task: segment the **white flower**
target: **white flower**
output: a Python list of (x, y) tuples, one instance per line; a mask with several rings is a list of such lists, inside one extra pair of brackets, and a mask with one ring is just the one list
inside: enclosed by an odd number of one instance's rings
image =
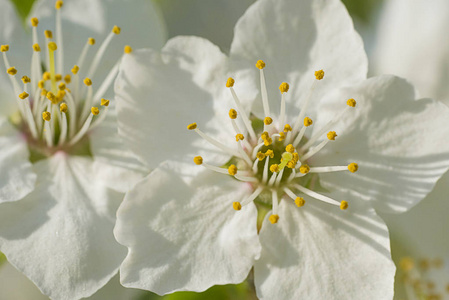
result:
[[(183, 290), (202, 291), (215, 284), (237, 283), (245, 279), (252, 266), (258, 297), (265, 299), (392, 299), (394, 266), (390, 258), (388, 230), (373, 208), (391, 212), (404, 212), (418, 202), (430, 191), (449, 163), (449, 145), (440, 142), (448, 133), (448, 108), (432, 100), (415, 100), (414, 88), (404, 80), (389, 75), (366, 80), (367, 63), (361, 40), (354, 30), (347, 12), (339, 1), (258, 0), (237, 23), (230, 58), (205, 39), (183, 37), (170, 40), (161, 51), (141, 50), (125, 57), (115, 88), (118, 101), (119, 133), (140, 159), (156, 169), (127, 194), (119, 210), (115, 234), (118, 241), (129, 248), (129, 253), (121, 267), (121, 282), (126, 286), (146, 289), (162, 294)], [(273, 208), (267, 213), (258, 235), (257, 222), (258, 212), (255, 204)], [(186, 124), (200, 135), (185, 130)], [(226, 81), (230, 74), (235, 80)]]
[[(56, 299), (76, 299), (92, 295), (113, 277), (127, 251), (115, 241), (112, 232), (115, 221), (115, 212), (125, 192), (147, 171), (122, 144), (116, 133), (114, 100), (108, 97), (109, 89), (118, 70), (118, 62), (126, 41), (132, 42), (134, 46), (160, 46), (163, 41), (163, 31), (151, 3), (144, 1), (80, 1), (65, 3), (61, 1), (37, 1), (28, 20), (29, 28), (25, 31), (10, 2), (0, 0), (0, 40), (3, 59), (0, 75), (1, 105), (0, 128), (0, 248), (6, 255), (10, 263), (32, 280), (44, 294)], [(114, 24), (121, 24), (123, 33), (119, 37), (120, 29)], [(129, 45), (124, 52), (131, 52)]]

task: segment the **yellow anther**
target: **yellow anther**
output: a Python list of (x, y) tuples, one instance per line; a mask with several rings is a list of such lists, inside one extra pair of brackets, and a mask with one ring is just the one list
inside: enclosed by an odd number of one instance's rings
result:
[(71, 76), (72, 75), (68, 74), (64, 76), (64, 80), (66, 84), (72, 83), (71, 82)]
[(239, 202), (233, 202), (233, 209), (237, 211), (240, 211), (242, 207), (241, 203)]
[(57, 2), (56, 0), (55, 7), (58, 11), (63, 5), (63, 1), (62, 0), (58, 0)]
[(322, 70), (317, 70), (319, 71), (315, 71), (315, 76), (317, 80), (322, 80), (324, 77), (324, 71)]
[(128, 45), (127, 44), (124, 48), (124, 52), (125, 54), (129, 54), (133, 51), (132, 47), (131, 47)]
[(42, 88), (41, 94), (42, 96), (46, 96), (48, 92), (45, 88)]
[(305, 205), (305, 201), (304, 198), (300, 197), (297, 197), (295, 200), (295, 204), (299, 207), (301, 207)]
[(39, 23), (39, 22), (38, 18), (34, 17), (32, 18), (31, 19), (31, 24), (33, 27), (37, 27)]
[(235, 80), (231, 77), (230, 77), (227, 79), (226, 86), (227, 87), (229, 88), (234, 86)]
[(352, 163), (348, 165), (348, 170), (353, 173), (355, 173), (358, 169), (358, 164), (356, 163)]
[(49, 80), (51, 79), (51, 75), (50, 72), (44, 72), (42, 76), (42, 78), (44, 81)]
[(91, 113), (94, 115), (98, 115), (99, 113), (99, 108), (97, 107), (91, 107)]
[(279, 216), (275, 214), (271, 215), (269, 218), (269, 222), (270, 220), (271, 224), (276, 224), (278, 222), (279, 218)]
[(295, 151), (292, 155), (292, 160), (296, 162), (300, 161), (299, 160), (299, 154), (296, 152)]
[(304, 164), (305, 165), (301, 165), (300, 168), (300, 173), (305, 174), (309, 173), (310, 169), (310, 167), (308, 165)]
[(336, 140), (334, 139), (338, 136), (337, 135), (335, 131), (329, 131), (327, 134), (327, 138), (330, 140)]
[(56, 98), (57, 103), (61, 102), (65, 96), (66, 95), (66, 91), (64, 90), (59, 90), (57, 93), (56, 97), (57, 99)]
[(17, 74), (17, 71), (15, 67), (11, 67), (7, 69), (7, 72), (8, 74), (13, 76)]
[(342, 200), (340, 204), (340, 208), (341, 210), (345, 210), (347, 209), (349, 205), (347, 201), (343, 200)]
[(273, 150), (269, 149), (265, 152), (265, 156), (269, 156), (270, 158), (274, 158), (274, 154)]
[(49, 42), (48, 45), (49, 50), (52, 51), (56, 51), (57, 49), (57, 44), (54, 42)]
[(307, 127), (312, 125), (313, 123), (312, 119), (308, 118), (310, 117), (305, 117), (304, 120), (304, 126)]
[(279, 165), (277, 164), (272, 164), (269, 169), (271, 169), (269, 170), (273, 173), (276, 173), (280, 171)]
[(283, 82), (279, 87), (279, 88), (281, 92), (281, 93), (288, 92), (289, 88), (289, 84), (285, 82)]
[(348, 99), (346, 103), (347, 103), (348, 106), (355, 107), (356, 105), (356, 100), (355, 100), (351, 98), (352, 99)]
[(66, 84), (63, 82), (61, 82), (58, 87), (60, 90), (65, 90), (66, 88)]
[(68, 107), (66, 103), (61, 103), (60, 106), (60, 112), (66, 113), (68, 111)]
[(288, 124), (287, 123), (284, 127), (284, 132), (292, 131), (292, 127)]
[(29, 95), (29, 94), (25, 92), (21, 92), (23, 93), (19, 94), (19, 98), (23, 100), (27, 98)]
[(43, 120), (48, 121), (52, 120), (51, 119), (51, 113), (47, 111), (44, 111), (42, 114)]
[(40, 46), (38, 45), (40, 44), (34, 43), (32, 47), (35, 52), (40, 52), (41, 50)]
[(78, 73), (79, 69), (80, 68), (76, 65), (74, 65), (74, 66), (71, 70), (71, 72), (75, 75)]
[(256, 67), (259, 69), (261, 69), (265, 68), (266, 65), (264, 61), (262, 60), (258, 60), (256, 64)]
[(55, 104), (56, 102), (57, 104), (57, 100), (56, 97), (52, 92), (48, 92), (46, 95), (47, 99), (51, 101), (51, 102)]
[(279, 141), (283, 141), (285, 138), (286, 137), (284, 132), (279, 132)]
[(256, 158), (260, 159), (258, 160), (261, 161), (267, 156), (265, 154), (259, 151), (256, 155)]
[(31, 79), (27, 76), (23, 76), (22, 78), (22, 82), (25, 84), (32, 82), (31, 81)]
[(264, 131), (261, 135), (262, 140), (264, 140), (270, 137), (269, 136), (269, 135), (267, 131)]
[(237, 134), (236, 137), (236, 141), (238, 142), (240, 140), (244, 140), (244, 138), (243, 134)]
[(88, 37), (88, 44), (93, 45), (97, 42), (96, 41), (94, 38), (90, 37), (89, 39)]
[(117, 26), (114, 26), (112, 30), (113, 33), (118, 35), (119, 33), (120, 35), (121, 29), (121, 28)]
[(195, 156), (193, 160), (195, 164), (200, 165), (203, 163), (203, 158), (200, 156)]
[(55, 74), (55, 79), (57, 82), (62, 80), (62, 75), (60, 74)]
[(192, 123), (188, 125), (187, 128), (189, 130), (193, 130), (197, 128), (197, 123)]
[(430, 266), (430, 263), (428, 259), (421, 259), (419, 262), (419, 267), (424, 270), (428, 270)]
[(229, 113), (229, 117), (232, 119), (236, 119), (238, 114), (236, 110), (232, 109), (230, 109)]
[(295, 151), (295, 147), (291, 144), (290, 144), (286, 146), (285, 150), (290, 153), (294, 153)]
[(237, 174), (237, 167), (233, 164), (229, 166), (228, 169), (228, 173), (233, 176)]
[(110, 101), (106, 99), (102, 98), (101, 101), (101, 105), (106, 107), (109, 106)]
[(92, 83), (91, 79), (86, 77), (83, 81), (86, 86), (91, 86), (92, 84)]
[(265, 125), (269, 125), (272, 124), (273, 121), (271, 117), (265, 117), (264, 119), (264, 123)]
[(293, 160), (292, 160), (288, 162), (286, 166), (291, 169), (295, 168), (297, 163), (297, 161)]
[(48, 39), (52, 39), (53, 37), (52, 31), (48, 30), (45, 30), (44, 33), (46, 38)]
[(264, 145), (267, 146), (271, 145), (273, 141), (272, 142), (272, 138), (268, 137), (268, 138), (264, 140)]
[(1, 52), (5, 52), (9, 51), (9, 45), (2, 45), (1, 44), (0, 49)]
[(39, 80), (38, 82), (38, 86), (41, 90), (42, 89), (45, 87), (45, 82), (43, 80)]

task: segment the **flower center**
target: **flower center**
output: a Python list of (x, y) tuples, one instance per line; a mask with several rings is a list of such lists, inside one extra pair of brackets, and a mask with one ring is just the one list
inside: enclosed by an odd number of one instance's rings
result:
[[(210, 137), (200, 130), (195, 122), (186, 127), (194, 131), (213, 145), (232, 155), (231, 164), (224, 167), (218, 167), (203, 162), (203, 158), (199, 156), (194, 158), (194, 162), (216, 172), (228, 174), (241, 181), (250, 183), (253, 187), (253, 193), (241, 202), (233, 202), (233, 208), (237, 211), (257, 199), (271, 199), (272, 213), (269, 218), (272, 224), (277, 223), (279, 219), (278, 210), (279, 200), (286, 198), (295, 203), (299, 207), (303, 207), (306, 203), (304, 195), (339, 207), (345, 211), (348, 207), (348, 201), (338, 201), (315, 191), (319, 174), (323, 173), (345, 171), (356, 172), (359, 166), (355, 163), (343, 166), (325, 166), (311, 167), (307, 164), (309, 159), (320, 151), (329, 143), (335, 141), (337, 133), (331, 129), (343, 115), (356, 106), (356, 102), (353, 98), (346, 101), (347, 108), (342, 110), (338, 115), (309, 138), (305, 136), (307, 130), (313, 123), (312, 119), (305, 116), (315, 85), (324, 78), (324, 70), (315, 71), (316, 80), (312, 85), (302, 110), (292, 126), (286, 122), (285, 105), (285, 95), (289, 89), (288, 83), (283, 82), (279, 87), (281, 94), (281, 107), (277, 122), (271, 117), (264, 75), (265, 62), (259, 60), (255, 65), (260, 71), (261, 92), (265, 118), (261, 120), (247, 114), (242, 107), (241, 102), (233, 88), (235, 81), (232, 77), (226, 81), (226, 87), (230, 90), (237, 108), (229, 111), (232, 126), (235, 132), (236, 149), (229, 147)], [(240, 117), (243, 128), (235, 121)], [(258, 197), (264, 194), (268, 194), (268, 197)], [(325, 136), (323, 141), (317, 142)]]
[[(101, 123), (105, 118), (108, 110), (109, 100), (102, 98), (104, 94), (112, 83), (118, 71), (118, 63), (112, 68), (107, 76), (94, 92), (95, 83), (91, 81), (107, 48), (114, 36), (120, 34), (120, 28), (115, 26), (100, 46), (88, 67), (86, 66), (85, 61), (89, 51), (97, 43), (93, 37), (88, 39), (79, 56), (77, 63), (64, 76), (64, 58), (61, 16), (60, 10), (63, 6), (63, 1), (58, 0), (55, 5), (56, 11), (56, 27), (55, 38), (52, 31), (44, 30), (45, 48), (45, 54), (42, 53), (37, 31), (39, 21), (36, 17), (31, 19), (32, 31), (32, 43), (31, 72), (30, 76), (22, 76), (22, 86), (16, 78), (18, 70), (10, 64), (7, 55), (10, 45), (1, 45), (0, 49), (14, 92), (17, 96), (16, 100), (19, 110), (17, 116), (11, 116), (10, 121), (19, 128), (27, 138), (32, 155), (38, 152), (37, 156), (49, 156), (58, 151), (79, 151), (81, 144), (87, 144), (86, 134)], [(133, 50), (127, 45), (124, 52), (129, 53)]]

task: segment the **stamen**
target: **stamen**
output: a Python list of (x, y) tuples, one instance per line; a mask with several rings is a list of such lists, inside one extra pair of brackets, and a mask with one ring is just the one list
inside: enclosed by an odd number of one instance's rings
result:
[(272, 215), (278, 215), (278, 210), (279, 202), (278, 195), (276, 189), (273, 189), (272, 192)]
[(52, 131), (50, 125), (51, 116), (50, 112), (46, 111), (42, 113), (42, 117), (45, 122), (44, 127), (44, 134), (48, 148), (53, 146), (53, 142)]
[(325, 167), (314, 167), (310, 168), (310, 173), (325, 173), (343, 171), (347, 171), (349, 166), (329, 166)]
[(238, 211), (241, 210), (242, 206), (240, 202), (233, 202), (233, 206), (234, 210)]
[(279, 88), (281, 92), (281, 104), (279, 120), (279, 126), (281, 127), (285, 122), (285, 93), (288, 92), (289, 88), (289, 87), (288, 83), (284, 82), (279, 86)]
[(110, 71), (105, 79), (98, 89), (93, 98), (94, 99), (101, 99), (104, 95), (110, 86), (114, 81), (119, 70), (120, 60), (119, 60)]
[(305, 205), (305, 201), (304, 198), (296, 196), (296, 194), (292, 192), (288, 187), (284, 188), (284, 191), (290, 198), (294, 200), (295, 204), (299, 207), (301, 207)]
[(331, 198), (317, 193), (300, 185), (296, 184), (292, 185), (301, 192), (311, 197), (324, 202), (335, 205), (340, 207), (340, 202), (337, 201)]
[(25, 92), (24, 92), (20, 94), (19, 93), (19, 98), (23, 100), (23, 106), (25, 111), (25, 115), (23, 115), (27, 122), (31, 133), (33, 138), (37, 140), (38, 136), (36, 124), (33, 116), (28, 98), (29, 94)]
[(269, 116), (270, 114), (270, 112), (268, 100), (267, 91), (264, 74), (263, 69), (264, 69), (266, 65), (263, 60), (258, 60), (256, 64), (256, 66), (260, 71), (260, 77), (261, 91), (263, 106), (265, 117)]
[(57, 0), (55, 5), (56, 11), (56, 42), (60, 47), (60, 48), (57, 54), (57, 61), (58, 73), (62, 73), (64, 68), (63, 59), (64, 59), (63, 52), (63, 39), (62, 34), (61, 15), (60, 10), (63, 5), (63, 1), (59, 0)]
[(329, 141), (334, 140), (337, 135), (335, 132), (336, 131), (330, 131), (327, 135), (328, 139), (323, 141), (315, 147), (314, 148), (309, 150), (305, 155), (303, 155), (301, 159), (304, 161), (311, 157), (315, 154), (319, 152), (322, 148), (326, 146)]
[(259, 186), (253, 193), (241, 202), (242, 206), (244, 206), (250, 203), (256, 199), (260, 194), (263, 190), (264, 188), (263, 186)]
[(58, 144), (58, 145), (62, 145), (65, 141), (67, 137), (67, 130), (68, 128), (67, 123), (67, 119), (66, 114), (68, 110), (68, 107), (66, 103), (62, 103), (60, 106), (61, 118), (61, 129), (60, 138)]
[(347, 209), (349, 205), (347, 201), (343, 200), (343, 202), (342, 200), (340, 204), (340, 208), (341, 210), (345, 210)]
[(241, 154), (233, 149), (226, 146), (212, 138), (207, 135), (197, 128), (196, 123), (192, 123), (194, 124), (190, 124), (187, 128), (190, 130), (195, 130), (195, 132), (208, 142), (218, 148), (232, 155), (242, 158)]
[(114, 36), (120, 34), (120, 28), (116, 26), (114, 26), (112, 31), (103, 42), (99, 49), (98, 50), (93, 60), (90, 68), (88, 72), (88, 77), (91, 78), (93, 77), (101, 60), (106, 49), (109, 44), (112, 40)]
[(109, 104), (110, 101), (106, 99), (102, 98), (101, 101), (101, 106), (105, 107), (104, 108), (102, 112), (95, 122), (91, 125), (89, 130), (91, 131), (92, 130), (104, 121), (105, 117), (106, 118), (109, 107), (108, 108)]
[(293, 145), (298, 146), (303, 137), (307, 128), (308, 127), (312, 125), (313, 123), (312, 119), (308, 118), (310, 117), (305, 117), (304, 120), (304, 125), (301, 129), (294, 141), (293, 144)]
[(124, 52), (125, 54), (129, 54), (132, 53), (133, 50), (132, 47), (131, 47), (128, 45), (127, 44), (124, 48)]
[(86, 77), (83, 82), (87, 87), (87, 93), (83, 107), (81, 111), (81, 115), (79, 121), (80, 122), (86, 118), (88, 116), (89, 112), (89, 108), (92, 104), (93, 90), (92, 84), (92, 80), (90, 78)]
[(76, 106), (73, 98), (70, 92), (68, 93), (66, 93), (67, 99), (66, 97), (66, 102), (68, 106), (68, 110), (70, 111), (69, 132), (69, 138), (73, 138), (74, 135), (76, 130), (76, 121), (77, 111)]
[(87, 132), (92, 121), (94, 115), (98, 115), (99, 113), (99, 109), (96, 107), (92, 107), (91, 109), (91, 113), (86, 120), (79, 132), (73, 137), (69, 143), (70, 146), (72, 146), (80, 140)]
[(269, 162), (270, 157), (268, 155), (266, 158), (264, 167), (263, 172), (262, 183), (265, 184), (267, 182), (268, 178)]

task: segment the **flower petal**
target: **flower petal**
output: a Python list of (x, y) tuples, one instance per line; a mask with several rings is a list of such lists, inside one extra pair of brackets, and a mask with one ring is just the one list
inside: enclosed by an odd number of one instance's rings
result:
[(36, 189), (21, 201), (3, 204), (0, 213), (0, 247), (12, 264), (34, 282), (44, 294), (56, 299), (77, 299), (91, 295), (109, 281), (117, 272), (119, 266), (127, 251), (115, 241), (112, 232), (115, 221), (115, 213), (123, 195), (112, 191), (93, 180), (92, 160), (80, 157), (68, 157), (63, 153), (57, 153), (51, 159), (41, 161), (35, 164), (35, 170), (39, 177)]
[(32, 169), (32, 165), (29, 161), (29, 153), (26, 141), (22, 135), (11, 126), (6, 119), (0, 118), (0, 174), (0, 203), (19, 200), (31, 192), (34, 188), (36, 180), (36, 175)]
[(260, 299), (392, 299), (395, 268), (390, 258), (388, 232), (384, 223), (372, 210), (365, 212), (353, 206), (346, 211), (342, 211), (337, 207), (317, 201), (309, 200), (304, 207), (298, 208), (291, 202), (281, 201), (279, 208), (279, 222), (273, 225), (265, 218), (260, 235), (263, 250), (260, 259), (256, 262), (254, 267), (256, 290)]
[(260, 251), (256, 225), (257, 212), (255, 206), (251, 204), (237, 212), (232, 209), (232, 202), (241, 200), (249, 191), (249, 187), (223, 175), (206, 171), (195, 177), (189, 178), (178, 176), (183, 171), (178, 171), (179, 165), (165, 163), (155, 170), (126, 195), (125, 199), (119, 210), (115, 234), (118, 241), (129, 248), (128, 254), (120, 269), (121, 281), (124, 286), (145, 289), (161, 294), (182, 290), (203, 291), (213, 285), (219, 284), (238, 283), (245, 279)]
[[(427, 99), (415, 100), (414, 87), (404, 80), (393, 76), (379, 76), (368, 80), (358, 86), (343, 90), (321, 108), (324, 121), (338, 110), (345, 106), (345, 99), (353, 98), (358, 101), (356, 108), (345, 115), (334, 128), (339, 135), (336, 141), (329, 144), (325, 150), (313, 157), (312, 164), (317, 166), (336, 165), (355, 162), (359, 165), (358, 173), (343, 172), (336, 174), (329, 173), (320, 175), (322, 185), (330, 190), (349, 190), (354, 199), (371, 200), (375, 208), (385, 212), (404, 212), (424, 198), (433, 188), (436, 182), (449, 167), (449, 145), (446, 141), (449, 134), (449, 108), (441, 103)], [(317, 121), (317, 129), (323, 122)], [(340, 103), (338, 109), (336, 98)]]
[[(268, 94), (274, 116), (278, 115), (280, 98), (279, 85), (283, 82), (288, 82), (291, 88), (286, 96), (288, 116), (296, 117), (315, 79), (314, 72), (323, 68), (326, 74), (323, 80), (319, 81), (313, 94), (314, 103), (318, 101), (328, 92), (334, 88), (353, 84), (366, 78), (367, 68), (367, 59), (360, 36), (355, 31), (350, 17), (343, 4), (336, 0), (327, 1), (291, 0), (260, 0), (250, 7), (236, 25), (234, 38), (231, 48), (231, 60), (235, 72), (246, 71), (248, 75), (246, 85), (259, 87), (259, 75), (254, 63), (261, 58), (266, 64), (265, 72)], [(313, 106), (308, 112), (313, 118)], [(254, 102), (260, 106), (261, 101)]]

